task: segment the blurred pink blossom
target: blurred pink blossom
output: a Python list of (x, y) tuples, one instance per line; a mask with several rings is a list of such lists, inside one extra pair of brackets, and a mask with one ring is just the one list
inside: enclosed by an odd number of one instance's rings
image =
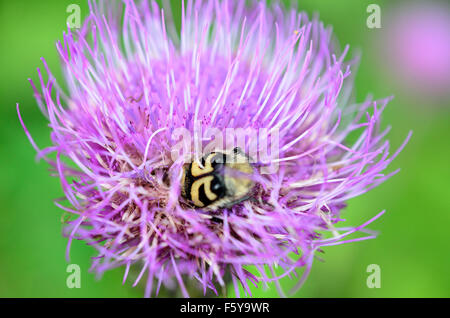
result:
[(447, 3), (431, 1), (416, 2), (404, 1), (393, 9), (386, 17), (386, 22), (383, 28), (382, 44), (379, 48), (384, 51), (382, 55), (386, 59), (387, 65), (406, 89), (413, 90), (414, 94), (418, 94), (427, 96), (432, 95), (438, 97), (450, 97), (450, 8)]

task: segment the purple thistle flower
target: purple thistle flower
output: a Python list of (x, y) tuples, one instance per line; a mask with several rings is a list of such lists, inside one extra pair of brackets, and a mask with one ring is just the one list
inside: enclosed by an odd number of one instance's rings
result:
[[(171, 17), (154, 3), (125, 1), (123, 5), (101, 2), (90, 2), (91, 13), (75, 35), (70, 28), (57, 48), (62, 60), (68, 92), (64, 93), (45, 64), (48, 80), (39, 72), (40, 88), (32, 83), (39, 106), (50, 122), (53, 146), (40, 151), (24, 126), (27, 135), (41, 158), (47, 161), (61, 180), (68, 204), (55, 203), (62, 209), (78, 217), (67, 222), (65, 233), (69, 239), (67, 254), (73, 239), (84, 240), (99, 252), (92, 264), (92, 270), (100, 274), (111, 268), (125, 266), (124, 282), (132, 264), (143, 264), (134, 286), (146, 275), (146, 297), (158, 293), (161, 285), (176, 281), (184, 296), (188, 296), (185, 277), (198, 282), (205, 293), (225, 284), (225, 275), (230, 273), (238, 297), (240, 283), (246, 294), (251, 294), (249, 284), (275, 282), (283, 296), (278, 280), (305, 267), (296, 287), (300, 287), (310, 270), (315, 252), (322, 247), (371, 238), (376, 235), (364, 227), (380, 216), (382, 212), (364, 224), (350, 229), (335, 227), (347, 200), (366, 192), (390, 177), (382, 172), (403, 147), (389, 158), (389, 143), (383, 140), (388, 131), (379, 129), (381, 113), (390, 99), (353, 104), (350, 64), (344, 61), (348, 47), (339, 55), (333, 45), (331, 30), (315, 19), (311, 20), (303, 13), (255, 2), (249, 7), (242, 1), (212, 1), (183, 1), (181, 31), (177, 32)], [(264, 130), (272, 135), (277, 134), (277, 149), (264, 160), (257, 158), (251, 163), (255, 169), (251, 177), (255, 184), (247, 200), (213, 210), (195, 207), (182, 197), (182, 176), (185, 165), (200, 158), (207, 141), (198, 132), (209, 128), (225, 132), (226, 128)], [(194, 137), (183, 146), (193, 146), (194, 150), (174, 158), (173, 151), (179, 141), (172, 135), (180, 127)], [(350, 239), (349, 235), (359, 230), (369, 236)], [(260, 173), (266, 165), (277, 165), (271, 173)], [(255, 145), (255, 140), (246, 139), (244, 152)], [(248, 265), (253, 265), (259, 274), (250, 273)], [(356, 141), (347, 141), (349, 134), (357, 135)], [(76, 169), (66, 164), (63, 160), (74, 162)], [(275, 274), (275, 268), (283, 268), (283, 274)], [(267, 138), (270, 147), (276, 142)]]

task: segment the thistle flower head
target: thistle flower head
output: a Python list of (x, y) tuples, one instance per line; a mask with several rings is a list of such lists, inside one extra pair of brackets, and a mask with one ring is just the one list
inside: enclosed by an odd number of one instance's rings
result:
[[(394, 156), (389, 157), (389, 143), (383, 139), (388, 131), (379, 131), (380, 116), (389, 99), (354, 104), (352, 100), (351, 63), (344, 62), (348, 47), (341, 51), (335, 48), (331, 31), (316, 19), (311, 20), (303, 13), (253, 0), (250, 6), (243, 1), (183, 1), (180, 31), (172, 21), (170, 10), (159, 8), (155, 2), (125, 0), (122, 4), (106, 2), (90, 2), (91, 13), (78, 31), (69, 30), (57, 46), (62, 62), (67, 89), (61, 89), (45, 64), (48, 79), (39, 71), (40, 85), (33, 85), (38, 104), (49, 120), (53, 145), (38, 152), (52, 167), (61, 180), (67, 203), (55, 202), (60, 208), (76, 216), (66, 223), (65, 233), (71, 242), (74, 238), (85, 241), (99, 251), (92, 264), (92, 270), (100, 274), (111, 268), (125, 266), (125, 281), (131, 264), (142, 264), (135, 285), (146, 276), (146, 296), (157, 294), (161, 285), (176, 281), (186, 297), (186, 279), (197, 281), (204, 291), (210, 289), (216, 292), (230, 273), (237, 293), (241, 284), (246, 294), (250, 294), (249, 282), (256, 284), (272, 282), (294, 273), (297, 268), (305, 267), (297, 287), (303, 282), (312, 264), (314, 253), (324, 246), (350, 241), (348, 235), (364, 228), (371, 220), (358, 227), (342, 230), (334, 225), (341, 221), (340, 212), (348, 199), (362, 194), (388, 178), (383, 172)], [(214, 139), (216, 149), (230, 150), (236, 137), (242, 150), (251, 159), (253, 187), (247, 196), (238, 202), (214, 209), (197, 207), (183, 196), (183, 174), (188, 163), (197, 162), (202, 167), (202, 159)], [(249, 272), (248, 265), (254, 265), (255, 270)], [(357, 137), (348, 142), (350, 133)]]

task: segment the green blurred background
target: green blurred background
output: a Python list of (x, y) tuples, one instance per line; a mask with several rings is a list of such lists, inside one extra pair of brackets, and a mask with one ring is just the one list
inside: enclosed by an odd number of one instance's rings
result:
[[(299, 8), (311, 14), (317, 12), (324, 23), (332, 26), (339, 41), (361, 51), (362, 57), (356, 78), (356, 94), (359, 102), (370, 92), (376, 99), (395, 94), (384, 115), (384, 125), (392, 124), (393, 128), (389, 136), (393, 148), (399, 146), (410, 130), (415, 131), (412, 140), (390, 167), (391, 171), (401, 166), (401, 172), (371, 192), (350, 201), (343, 215), (348, 220), (348, 224), (359, 225), (385, 208), (387, 213), (369, 227), (380, 232), (378, 239), (325, 248), (324, 262), (315, 261), (312, 271), (304, 286), (295, 296), (302, 297), (450, 297), (450, 259), (449, 232), (450, 218), (449, 165), (450, 111), (448, 98), (420, 98), (397, 85), (379, 57), (378, 36), (390, 30), (366, 28), (367, 5), (377, 1), (355, 0), (299, 0)], [(81, 289), (66, 288), (66, 262), (64, 257), (67, 240), (61, 236), (61, 212), (52, 202), (63, 194), (58, 179), (50, 177), (45, 162), (35, 162), (35, 153), (20, 126), (16, 111), (18, 101), (25, 122), (40, 148), (50, 145), (48, 124), (35, 103), (27, 78), (37, 79), (36, 67), (43, 67), (40, 58), (45, 57), (54, 74), (61, 80), (55, 42), (62, 37), (67, 17), (66, 8), (71, 3), (80, 4), (83, 16), (89, 13), (85, 1), (68, 0), (12, 1), (0, 0), (0, 100), (0, 164), (2, 168), (0, 187), (0, 297), (142, 297), (143, 291), (140, 287), (132, 288), (130, 281), (121, 287), (123, 269), (112, 270), (99, 281), (88, 270), (94, 251), (82, 242), (73, 242), (70, 262), (81, 265)], [(381, 289), (369, 289), (366, 285), (366, 269), (369, 264), (378, 264), (381, 269)], [(273, 285), (268, 291), (256, 290), (254, 296), (277, 297), (276, 291)], [(391, 10), (393, 1), (378, 1), (383, 15)], [(282, 282), (285, 287), (293, 286), (293, 282), (288, 279)], [(173, 1), (176, 8), (180, 1)]]

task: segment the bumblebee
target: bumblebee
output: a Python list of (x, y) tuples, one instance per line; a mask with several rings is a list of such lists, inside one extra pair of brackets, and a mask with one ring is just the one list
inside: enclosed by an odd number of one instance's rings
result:
[(230, 152), (212, 152), (201, 158), (201, 165), (195, 161), (189, 164), (185, 165), (182, 178), (182, 196), (198, 208), (203, 208), (207, 210), (216, 210), (219, 208), (226, 208), (250, 198), (250, 193), (254, 186), (253, 180), (251, 179), (254, 169), (250, 163), (249, 157), (239, 148), (235, 148)]

